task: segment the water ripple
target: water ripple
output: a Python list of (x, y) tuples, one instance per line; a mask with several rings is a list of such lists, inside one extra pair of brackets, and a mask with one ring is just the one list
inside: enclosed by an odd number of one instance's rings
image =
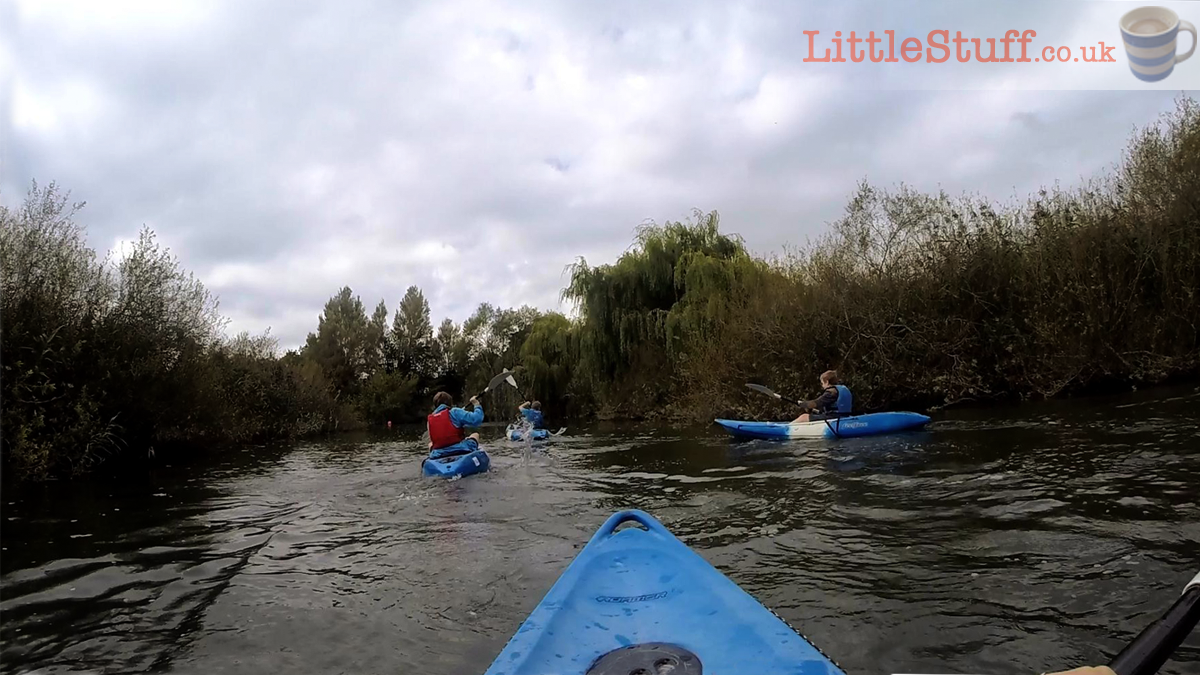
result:
[[(1194, 396), (1166, 396), (1149, 417), (1144, 407), (1050, 404), (1005, 420), (980, 412), (945, 415), (926, 433), (883, 438), (787, 443), (733, 443), (715, 430), (576, 431), (530, 454), (496, 439), (491, 472), (454, 483), (422, 479), (415, 432), (215, 456), (211, 463), (176, 467), (120, 483), (96, 481), (40, 488), (5, 487), (0, 671), (9, 672), (387, 672), (480, 673), (607, 515), (620, 508), (642, 508), (656, 515), (685, 542), (800, 630), (851, 673), (948, 672), (1025, 673), (1105, 661), (1169, 604), (1195, 569), (1200, 543), (1200, 453)], [(1174, 675), (1200, 671), (1200, 642), (1194, 636), (1160, 673)]]

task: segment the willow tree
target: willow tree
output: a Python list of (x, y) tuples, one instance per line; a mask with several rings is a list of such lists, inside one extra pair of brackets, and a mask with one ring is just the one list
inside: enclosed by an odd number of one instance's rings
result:
[(601, 389), (635, 375), (627, 384), (663, 393), (677, 363), (686, 356), (690, 340), (709, 334), (714, 323), (722, 320), (730, 303), (740, 301), (736, 294), (744, 293), (760, 265), (750, 258), (740, 237), (719, 232), (719, 217), (716, 211), (705, 214), (697, 210), (688, 222), (649, 223), (638, 228), (634, 246), (613, 264), (590, 268), (583, 259), (571, 267), (571, 280), (562, 297), (578, 304), (582, 321), (579, 340), (580, 365)]
[(558, 413), (565, 411), (567, 398), (572, 382), (575, 363), (578, 357), (577, 326), (560, 313), (549, 313), (537, 319), (532, 325), (520, 349), (520, 361), (523, 371), (522, 380), (526, 388), (526, 395), (542, 400), (546, 407)]

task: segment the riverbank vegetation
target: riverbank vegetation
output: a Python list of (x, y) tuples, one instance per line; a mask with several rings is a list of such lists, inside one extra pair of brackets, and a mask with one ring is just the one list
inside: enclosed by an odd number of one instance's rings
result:
[(817, 373), (835, 367), (856, 392), (856, 407), (932, 406), (967, 401), (1043, 397), (1157, 383), (1200, 374), (1200, 107), (1193, 98), (1181, 98), (1175, 111), (1135, 134), (1115, 170), (1075, 189), (1046, 189), (1022, 204), (1001, 206), (980, 198), (921, 193), (904, 186), (888, 191), (863, 183), (825, 237), (803, 250), (767, 259), (751, 257), (738, 238), (719, 233), (717, 213), (699, 214), (690, 222), (643, 228), (635, 247), (613, 264), (592, 268), (580, 261), (565, 292), (582, 310), (572, 334), (578, 355), (566, 389), (607, 415), (630, 416), (656, 411), (687, 419), (710, 419), (715, 415), (794, 414), (744, 390), (749, 380), (799, 395), (815, 395)]
[(522, 392), (503, 391), (488, 417), (505, 419), (521, 397), (540, 397), (551, 416), (648, 417), (706, 420), (715, 415), (793, 415), (744, 389), (751, 380), (800, 396), (813, 394), (817, 373), (835, 367), (853, 388), (861, 410), (1060, 395), (1197, 376), (1200, 365), (1200, 105), (1182, 97), (1175, 111), (1135, 134), (1116, 169), (1076, 189), (1045, 189), (1023, 204), (999, 205), (978, 197), (925, 194), (904, 186), (890, 191), (863, 183), (823, 238), (804, 249), (766, 258), (752, 256), (738, 236), (722, 232), (717, 212), (697, 212), (688, 221), (643, 225), (632, 248), (610, 265), (577, 261), (562, 295), (578, 309), (573, 317), (528, 308), (502, 309), (485, 303), (461, 325), (445, 319), (435, 329), (421, 289), (408, 287), (392, 315), (382, 300), (371, 313), (348, 286), (329, 298), (303, 348), (282, 355), (269, 335), (227, 338), (215, 299), (146, 233), (119, 259), (98, 260), (73, 217), (76, 208), (53, 186), (33, 189), (22, 208), (0, 210), (0, 267), (2, 271), (3, 452), (6, 466), (31, 477), (77, 474), (122, 451), (128, 456), (275, 439), (423, 418), (433, 391), (473, 394), (504, 366), (517, 369)]

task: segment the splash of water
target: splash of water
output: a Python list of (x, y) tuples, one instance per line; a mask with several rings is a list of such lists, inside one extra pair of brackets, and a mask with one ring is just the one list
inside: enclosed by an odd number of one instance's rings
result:
[(522, 417), (510, 424), (506, 431), (506, 437), (512, 440), (514, 431), (519, 435), (519, 442), (522, 442), (522, 466), (528, 466), (533, 454), (533, 443), (532, 432), (534, 428), (532, 423)]

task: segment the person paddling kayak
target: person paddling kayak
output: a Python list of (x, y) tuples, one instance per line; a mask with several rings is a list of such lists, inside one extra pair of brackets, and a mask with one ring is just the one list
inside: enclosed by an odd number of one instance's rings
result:
[(545, 423), (543, 414), (541, 411), (541, 402), (536, 400), (531, 402), (527, 401), (523, 402), (518, 408), (524, 419), (530, 423), (534, 429), (545, 429)]
[(823, 391), (817, 398), (811, 401), (804, 401), (804, 407), (811, 411), (800, 415), (792, 423), (801, 423), (845, 416), (851, 413), (853, 405), (852, 395), (849, 388), (839, 383), (836, 370), (828, 370), (821, 374), (820, 383)]
[(473, 410), (469, 412), (463, 408), (453, 406), (453, 398), (448, 392), (440, 391), (433, 398), (435, 409), (427, 418), (430, 441), (430, 458), (436, 458), (469, 453), (479, 449), (479, 433), (473, 433), (468, 436), (465, 431), (466, 427), (479, 426), (484, 420), (484, 412), (477, 397), (472, 397), (469, 402), (473, 406)]

